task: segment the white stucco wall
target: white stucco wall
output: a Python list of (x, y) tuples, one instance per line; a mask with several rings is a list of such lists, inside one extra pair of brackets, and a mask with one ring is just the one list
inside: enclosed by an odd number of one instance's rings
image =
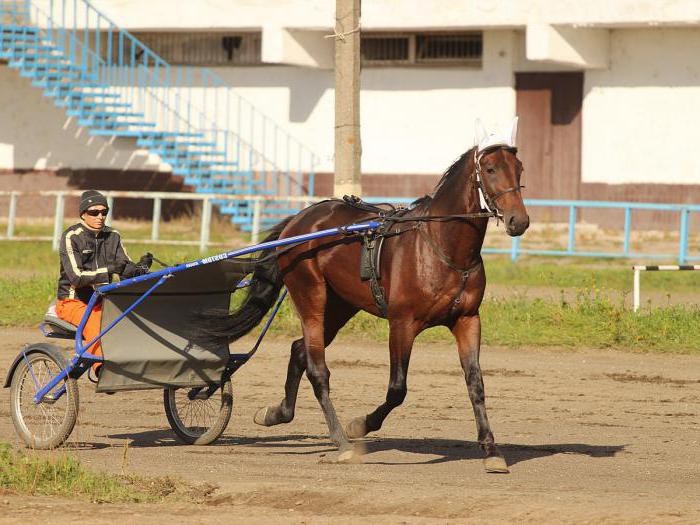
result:
[[(610, 70), (586, 70), (583, 103), (582, 176), (583, 182), (700, 184), (700, 158), (694, 152), (700, 109), (700, 30), (679, 28), (613, 29), (610, 34)], [(368, 173), (440, 173), (461, 153), (472, 145), (474, 119), (480, 117), (490, 126), (509, 121), (515, 112), (514, 71), (563, 71), (571, 68), (525, 61), (523, 30), (485, 30), (483, 68), (365, 68), (362, 73), (362, 114), (363, 172)], [(130, 140), (113, 141), (89, 136), (28, 81), (5, 66), (0, 66), (0, 169), (25, 168), (71, 168), (157, 169), (157, 158), (149, 157)], [(322, 157), (318, 171), (333, 171), (333, 71), (287, 66), (220, 68), (216, 72), (268, 115)]]
[(612, 30), (611, 37), (611, 69), (606, 71), (588, 71), (585, 75), (583, 112), (582, 177), (583, 182), (633, 183), (669, 183), (700, 184), (700, 157), (695, 152), (699, 135), (700, 105), (700, 33), (697, 29)]
[[(508, 123), (515, 113), (515, 98), (512, 69), (514, 38), (513, 31), (486, 31), (484, 35), (483, 68), (366, 68), (362, 70), (361, 117), (363, 154), (362, 167), (364, 173), (390, 173), (433, 174), (442, 172), (454, 159), (473, 145), (474, 121), (480, 117), (487, 126)], [(280, 66), (256, 68), (216, 68), (217, 73), (260, 109), (321, 156), (319, 171), (333, 171), (334, 123), (334, 77), (332, 71)]]
[[(416, 29), (434, 27), (512, 28), (532, 23), (599, 25), (680, 24), (700, 22), (700, 2), (694, 0), (434, 0), (371, 0), (362, 4), (362, 26), (367, 29)], [(131, 29), (208, 28), (259, 28), (266, 24), (283, 27), (332, 28), (335, 7), (333, 0), (94, 0), (93, 4), (118, 24)], [(44, 2), (48, 5), (49, 0), (34, 0)]]
[(88, 168), (151, 170), (159, 169), (158, 158), (150, 156), (147, 151), (135, 148), (135, 141), (126, 139), (111, 141), (106, 138), (89, 136), (86, 129), (77, 126), (75, 119), (67, 117), (63, 109), (54, 107), (53, 100), (42, 95), (42, 90), (32, 86), (30, 80), (19, 76), (16, 70), (0, 65), (0, 169), (56, 169), (66, 167), (77, 169)]

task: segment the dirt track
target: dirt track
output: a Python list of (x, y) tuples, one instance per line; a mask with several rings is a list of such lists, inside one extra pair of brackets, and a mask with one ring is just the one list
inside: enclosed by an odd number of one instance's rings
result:
[[(279, 401), (286, 369), (287, 342), (268, 342), (259, 355), (234, 377), (234, 415), (226, 434), (216, 445), (204, 448), (176, 446), (163, 412), (161, 392), (95, 395), (87, 382), (81, 384), (81, 420), (72, 437), (76, 455), (89, 467), (121, 473), (127, 444), (125, 472), (147, 475), (174, 475), (195, 483), (212, 482), (220, 487), (207, 504), (149, 505), (77, 505), (64, 499), (0, 495), (0, 523), (70, 522), (113, 523), (204, 523), (216, 520), (228, 523), (418, 523), (435, 522), (700, 523), (700, 357), (648, 355), (600, 351), (551, 351), (487, 348), (482, 355), (490, 420), (511, 468), (511, 475), (485, 475), (476, 444), (473, 419), (455, 350), (447, 345), (417, 346), (413, 356), (406, 403), (391, 416), (381, 431), (367, 441), (368, 453), (360, 465), (321, 464), (322, 455), (331, 452), (323, 418), (307, 381), (302, 382), (297, 418), (291, 424), (267, 429), (252, 424), (255, 409)], [(387, 350), (382, 345), (336, 343), (328, 352), (334, 402), (343, 421), (367, 412), (383, 399), (388, 375)], [(0, 329), (0, 373), (2, 377), (21, 343), (40, 339), (36, 330)], [(0, 390), (0, 440), (17, 443), (9, 416), (9, 390)]]

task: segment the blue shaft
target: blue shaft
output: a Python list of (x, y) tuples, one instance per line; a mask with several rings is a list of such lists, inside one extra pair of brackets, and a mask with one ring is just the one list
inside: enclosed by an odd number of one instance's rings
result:
[(193, 261), (173, 266), (154, 272), (107, 285), (102, 286), (97, 290), (101, 294), (105, 294), (113, 290), (127, 286), (133, 283), (145, 281), (176, 273), (195, 267), (245, 255), (271, 248), (279, 247), (345, 233), (354, 233), (379, 227), (381, 223), (374, 221), (365, 223), (355, 224), (344, 227), (338, 227), (307, 234), (290, 237), (284, 239), (266, 242)]
[(260, 333), (256, 342), (254, 346), (248, 355), (250, 357), (256, 352), (262, 341), (266, 333), (271, 325), (287, 294), (287, 290), (285, 289), (279, 298), (277, 302), (273, 311), (268, 318), (265, 325)]

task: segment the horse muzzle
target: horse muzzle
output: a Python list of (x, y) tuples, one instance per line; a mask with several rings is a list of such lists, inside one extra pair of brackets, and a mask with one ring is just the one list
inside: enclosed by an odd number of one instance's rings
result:
[(529, 220), (529, 216), (525, 214), (520, 216), (518, 215), (510, 215), (505, 217), (504, 220), (506, 227), (506, 231), (511, 237), (519, 236), (523, 235), (528, 228), (530, 223)]

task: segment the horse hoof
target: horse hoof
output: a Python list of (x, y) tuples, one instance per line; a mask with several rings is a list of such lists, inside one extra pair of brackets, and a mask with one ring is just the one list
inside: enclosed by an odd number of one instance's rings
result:
[(350, 421), (345, 430), (346, 434), (348, 438), (355, 439), (365, 437), (368, 433), (366, 426), (366, 421), (365, 417), (358, 417)]
[(357, 464), (362, 463), (362, 452), (354, 448), (350, 448), (333, 454), (329, 454), (321, 458), (320, 463), (342, 464)]
[(484, 459), (484, 466), (487, 473), (509, 473), (509, 469), (504, 458), (500, 456), (491, 456)]
[(254, 422), (259, 425), (264, 426), (272, 426), (266, 421), (267, 415), (269, 411), (269, 407), (264, 407), (257, 411), (254, 417)]

